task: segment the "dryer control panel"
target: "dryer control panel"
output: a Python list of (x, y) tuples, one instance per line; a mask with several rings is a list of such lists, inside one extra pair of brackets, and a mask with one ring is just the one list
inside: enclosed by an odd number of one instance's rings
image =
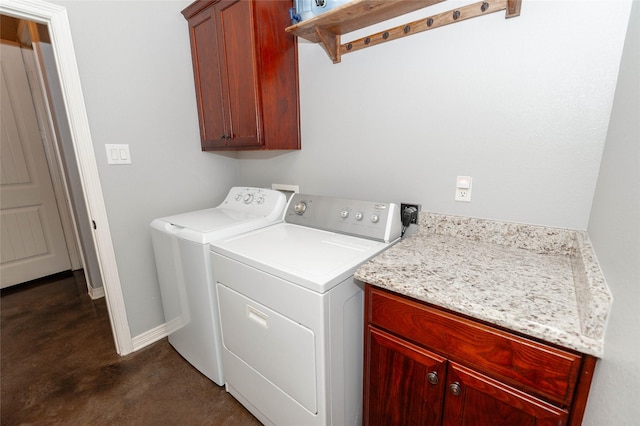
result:
[(377, 202), (337, 198), (295, 193), (292, 197), (285, 213), (285, 222), (340, 233), (386, 242), (390, 242), (399, 238), (401, 233), (401, 224), (399, 207), (396, 203)]

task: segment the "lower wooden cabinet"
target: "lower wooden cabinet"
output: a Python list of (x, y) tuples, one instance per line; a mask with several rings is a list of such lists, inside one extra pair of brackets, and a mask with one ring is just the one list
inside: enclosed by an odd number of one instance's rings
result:
[(596, 358), (567, 351), (513, 334), (384, 290), (367, 285), (365, 300), (365, 343), (363, 420), (365, 425), (472, 425), (476, 426), (521, 425), (559, 426), (568, 424), (580, 425)]
[(367, 336), (368, 357), (366, 362), (368, 367), (365, 371), (365, 381), (367, 388), (365, 392), (365, 424), (382, 426), (391, 425), (441, 425), (444, 391), (447, 362), (445, 358), (379, 330), (369, 326)]

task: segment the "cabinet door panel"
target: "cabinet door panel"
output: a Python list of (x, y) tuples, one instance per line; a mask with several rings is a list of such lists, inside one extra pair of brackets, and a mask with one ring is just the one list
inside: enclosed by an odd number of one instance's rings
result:
[(221, 2), (219, 7), (218, 39), (223, 47), (221, 63), (225, 64), (221, 77), (227, 82), (224, 102), (228, 107), (230, 123), (229, 134), (230, 138), (226, 140), (226, 146), (241, 146), (260, 145), (260, 129), (259, 84), (255, 53), (256, 49), (255, 40), (254, 20), (252, 10), (253, 2), (237, 1)]
[(222, 141), (221, 136), (228, 133), (225, 114), (223, 108), (223, 89), (221, 85), (221, 70), (219, 66), (217, 37), (215, 27), (216, 15), (214, 9), (208, 9), (189, 20), (194, 72), (201, 138), (204, 147), (211, 146)]
[[(450, 362), (448, 366), (443, 425), (448, 426), (458, 425), (471, 426), (560, 426), (566, 424), (568, 413), (528, 394), (524, 393), (460, 365)], [(459, 385), (457, 389), (450, 388)]]
[[(442, 406), (446, 369), (446, 359), (374, 328), (369, 327), (367, 333), (367, 358), (365, 376), (364, 423), (370, 425), (437, 425), (441, 424)], [(428, 382), (430, 373), (431, 379), (433, 383)]]

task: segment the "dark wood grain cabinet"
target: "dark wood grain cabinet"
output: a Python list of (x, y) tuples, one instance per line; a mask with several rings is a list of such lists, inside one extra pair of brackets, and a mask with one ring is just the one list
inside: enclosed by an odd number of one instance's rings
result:
[(511, 333), (406, 297), (367, 285), (365, 295), (364, 409), (363, 418), (365, 425), (392, 425), (409, 424), (432, 425), (536, 425), (541, 426), (580, 425), (595, 364), (595, 357), (568, 351)]
[(215, 0), (195, 2), (182, 11), (188, 22), (202, 146), (202, 150), (266, 150), (270, 149), (293, 150), (300, 149), (299, 105), (297, 47), (296, 38), (284, 31), (289, 24), (288, 10), (292, 5), (291, 0)]

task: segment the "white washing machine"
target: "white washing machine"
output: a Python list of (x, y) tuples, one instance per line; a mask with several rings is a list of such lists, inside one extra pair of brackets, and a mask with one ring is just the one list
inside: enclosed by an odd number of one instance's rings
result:
[(218, 207), (157, 219), (151, 223), (151, 234), (169, 342), (185, 359), (206, 376), (219, 385), (225, 384), (221, 356), (221, 342), (217, 299), (214, 287), (214, 271), (210, 265), (209, 244), (213, 241), (271, 225), (282, 221), (286, 200), (285, 195), (278, 191), (257, 188), (233, 187), (224, 200)]
[(356, 425), (361, 424), (362, 389), (364, 284), (354, 279), (353, 275), (358, 266), (389, 247), (399, 239), (401, 230), (399, 207), (395, 204), (359, 201), (298, 194), (294, 194), (286, 210), (284, 222), (245, 234), (216, 241), (211, 246), (211, 256), (215, 275), (221, 321), (226, 389), (264, 424), (305, 426)]

